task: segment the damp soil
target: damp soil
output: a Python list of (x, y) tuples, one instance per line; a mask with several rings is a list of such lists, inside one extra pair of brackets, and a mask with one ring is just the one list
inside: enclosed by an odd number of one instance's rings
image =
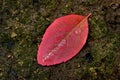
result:
[[(120, 1), (118, 0), (0, 0), (0, 80), (120, 80)], [(92, 15), (89, 19), (89, 34), (88, 39), (83, 49), (73, 58), (67, 62), (52, 66), (46, 67), (42, 66), (38, 64), (36, 59), (37, 55), (38, 44), (40, 43), (44, 33), (48, 26), (57, 18), (65, 15), (72, 14), (86, 15), (90, 13), (92, 13)]]

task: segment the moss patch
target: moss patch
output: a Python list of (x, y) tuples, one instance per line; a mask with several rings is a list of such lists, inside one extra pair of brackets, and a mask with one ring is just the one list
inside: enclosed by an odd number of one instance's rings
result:
[[(92, 80), (119, 80), (120, 78), (120, 53), (119, 55), (120, 46), (119, 48), (120, 43), (120, 39), (119, 34), (120, 34), (119, 27), (119, 19), (118, 21), (119, 13), (119, 6), (120, 6), (117, 1), (113, 0), (109, 0), (109, 2), (105, 0), (98, 0), (100, 1), (94, 0), (29, 0), (16, 0), (18, 1), (10, 0), (1, 0), (0, 3), (0, 37), (0, 79), (3, 80), (9, 80), (7, 79), (14, 80), (80, 80), (82, 79), (87, 80), (91, 79)], [(49, 25), (54, 19), (64, 15), (71, 14), (77, 14), (86, 15), (91, 12), (93, 14), (92, 15), (89, 19), (89, 34), (87, 42), (83, 49), (79, 52), (79, 54), (69, 61), (68, 62), (53, 66), (49, 67), (44, 67), (38, 64), (36, 59), (37, 55), (38, 44), (41, 42), (41, 39), (46, 29)]]

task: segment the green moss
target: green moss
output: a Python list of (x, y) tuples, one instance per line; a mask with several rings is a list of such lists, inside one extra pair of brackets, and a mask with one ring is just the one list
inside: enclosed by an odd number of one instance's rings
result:
[[(96, 61), (99, 61), (103, 58), (107, 56), (111, 57), (112, 58), (108, 58), (112, 61), (113, 60), (113, 58), (112, 60), (113, 54), (114, 56), (117, 51), (118, 47), (115, 46), (118, 46), (119, 42), (118, 38), (114, 35), (116, 34), (111, 34), (115, 36), (114, 37), (110, 37), (104, 38), (101, 40), (96, 41), (95, 45), (94, 43), (93, 46), (91, 48), (91, 53), (93, 53), (93, 55)], [(110, 35), (109, 33), (108, 35)], [(117, 43), (118, 43), (118, 44), (117, 45)]]
[[(118, 77), (120, 73), (120, 61), (119, 57), (120, 57), (119, 53), (120, 47), (120, 39), (118, 30), (116, 31), (111, 30), (109, 27), (114, 27), (114, 25), (109, 26), (103, 19), (106, 16), (102, 16), (107, 10), (104, 11), (102, 6), (106, 6), (102, 3), (105, 1), (89, 0), (81, 0), (83, 1), (77, 0), (30, 0), (32, 1), (26, 0), (23, 1), (19, 0), (15, 1), (13, 0), (1, 0), (0, 3), (1, 5), (0, 10), (1, 8), (0, 15), (0, 26), (1, 24), (0, 31), (0, 66), (0, 79), (3, 80), (19, 80), (17, 79), (24, 80), (58, 80), (56, 79), (63, 80), (69, 80), (67, 79), (76, 80), (89, 80), (87, 79), (96, 80), (105, 80), (105, 79), (109, 80), (114, 79), (112, 80), (118, 79)], [(88, 12), (94, 12), (91, 14), (93, 14), (89, 19), (89, 36), (85, 46), (84, 47), (78, 55), (71, 60), (65, 63), (49, 67), (44, 67), (38, 64), (37, 61), (37, 56), (38, 44), (39, 44), (44, 33), (46, 29), (53, 20), (58, 17), (64, 15), (72, 13), (81, 14), (86, 15), (84, 14), (88, 14)], [(80, 56), (89, 53), (90, 53), (93, 59), (90, 63), (86, 58)], [(98, 3), (102, 4), (101, 5), (100, 7)], [(17, 74), (18, 78), (15, 78)], [(102, 12), (103, 14), (100, 13)]]
[(19, 17), (19, 21), (24, 24), (25, 24), (29, 23), (31, 18), (30, 19), (31, 13), (29, 10), (25, 10), (21, 12)]
[(88, 1), (83, 1), (83, 5), (87, 6), (94, 5), (99, 1), (97, 0), (86, 0)]
[(95, 39), (101, 38), (107, 35), (108, 31), (108, 28), (104, 20), (99, 19), (91, 18), (90, 23), (90, 36)]
[(82, 15), (84, 12), (84, 11), (80, 9), (74, 12), (77, 14), (78, 14)]

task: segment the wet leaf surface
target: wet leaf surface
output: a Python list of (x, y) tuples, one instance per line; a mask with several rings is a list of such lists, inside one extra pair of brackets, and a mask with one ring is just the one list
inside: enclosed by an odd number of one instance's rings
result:
[[(90, 14), (87, 16), (83, 16), (72, 14), (74, 15), (69, 15), (61, 17), (57, 19), (49, 26), (44, 35), (42, 39), (42, 41), (40, 45), (39, 46), (38, 53), (37, 57), (38, 63), (44, 66), (46, 65), (48, 66), (57, 64), (68, 61), (69, 60), (74, 56), (81, 50), (85, 43), (88, 35), (88, 20), (87, 22), (88, 17), (92, 14)], [(52, 38), (51, 36), (52, 34)]]

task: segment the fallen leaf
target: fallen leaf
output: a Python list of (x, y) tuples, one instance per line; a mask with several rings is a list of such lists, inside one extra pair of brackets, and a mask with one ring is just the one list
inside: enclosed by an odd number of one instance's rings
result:
[(11, 33), (11, 38), (13, 38), (17, 36), (18, 35), (14, 32)]
[(86, 41), (88, 34), (88, 19), (87, 21), (88, 17), (92, 14), (90, 13), (88, 16), (84, 16), (73, 14), (61, 17), (55, 20), (47, 29), (42, 39), (42, 41), (39, 46), (37, 58), (38, 64), (40, 64), (44, 66), (48, 66), (57, 64), (68, 61), (69, 60), (77, 54), (82, 48), (86, 42)]

